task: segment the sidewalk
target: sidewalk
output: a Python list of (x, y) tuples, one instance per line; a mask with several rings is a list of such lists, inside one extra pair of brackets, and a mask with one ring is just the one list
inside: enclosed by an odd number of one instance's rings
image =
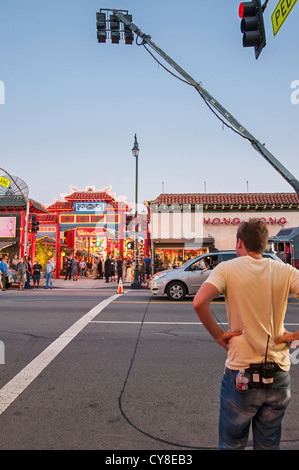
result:
[[(108, 283), (105, 282), (105, 279), (97, 279), (85, 277), (80, 279), (79, 277), (77, 281), (69, 280), (65, 280), (63, 276), (59, 279), (52, 279), (53, 286), (53, 290), (54, 288), (67, 289), (85, 289), (83, 288), (92, 289), (109, 289), (117, 291), (118, 285), (117, 281), (112, 281)], [(46, 281), (44, 277), (40, 281), (40, 288), (45, 287)], [(124, 282), (122, 287), (125, 289), (131, 288), (131, 284)], [(143, 284), (141, 289), (148, 289), (147, 285)], [(31, 278), (30, 284), (33, 289), (33, 283)]]

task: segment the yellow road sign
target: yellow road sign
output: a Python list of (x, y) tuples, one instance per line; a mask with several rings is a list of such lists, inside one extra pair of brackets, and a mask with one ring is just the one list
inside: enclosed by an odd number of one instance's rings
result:
[(0, 185), (8, 188), (10, 183), (10, 180), (6, 178), (2, 177), (0, 177)]
[(273, 30), (274, 36), (275, 36), (287, 17), (290, 12), (297, 1), (298, 0), (280, 0), (271, 16)]

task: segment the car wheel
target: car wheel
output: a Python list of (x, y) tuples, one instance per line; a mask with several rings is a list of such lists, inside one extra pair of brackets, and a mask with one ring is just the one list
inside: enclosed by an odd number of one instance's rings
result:
[(166, 293), (169, 299), (173, 301), (179, 301), (184, 299), (187, 293), (187, 289), (186, 289), (185, 285), (180, 282), (173, 282), (168, 285), (166, 289)]

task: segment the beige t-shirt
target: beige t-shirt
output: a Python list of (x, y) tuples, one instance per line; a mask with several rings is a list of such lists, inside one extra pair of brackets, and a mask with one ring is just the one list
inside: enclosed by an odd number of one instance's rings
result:
[(299, 271), (288, 264), (278, 262), (268, 258), (256, 259), (249, 256), (243, 256), (219, 264), (212, 272), (205, 282), (212, 284), (218, 289), (220, 293), (225, 295), (230, 331), (242, 331), (242, 335), (230, 338), (226, 366), (231, 369), (247, 368), (252, 363), (260, 363), (264, 361), (265, 357), (268, 335), (270, 335), (267, 358), (274, 361), (284, 370), (289, 370), (290, 366), (289, 349), (285, 343), (275, 345), (273, 341), (284, 333), (284, 320), (289, 294), (299, 295)]

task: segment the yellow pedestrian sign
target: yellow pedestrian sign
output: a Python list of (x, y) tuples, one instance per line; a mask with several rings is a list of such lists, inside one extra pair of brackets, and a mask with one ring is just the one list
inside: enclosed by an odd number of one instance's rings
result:
[(10, 183), (10, 180), (4, 177), (1, 177), (0, 175), (0, 185), (5, 187), (8, 188)]
[(274, 36), (275, 36), (284, 22), (290, 12), (297, 1), (298, 0), (280, 0), (271, 16), (273, 30)]

